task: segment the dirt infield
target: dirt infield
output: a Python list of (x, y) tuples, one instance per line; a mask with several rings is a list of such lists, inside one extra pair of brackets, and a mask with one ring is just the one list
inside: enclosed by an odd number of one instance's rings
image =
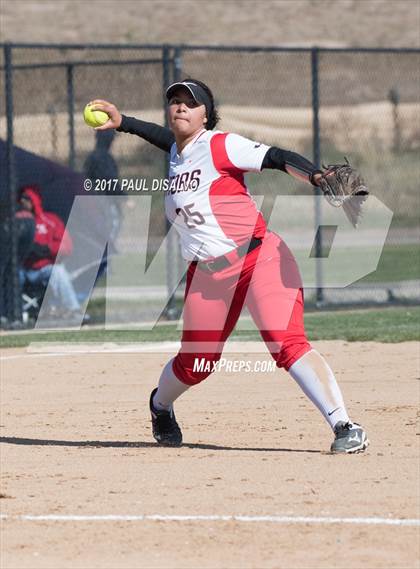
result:
[[(69, 354), (30, 354), (22, 350), (3, 350), (1, 365), (1, 443), (2, 569), (21, 568), (243, 568), (418, 568), (419, 527), (389, 520), (419, 519), (419, 430), (415, 423), (418, 405), (419, 344), (314, 342), (335, 369), (353, 418), (366, 426), (372, 444), (365, 455), (334, 456), (327, 453), (332, 438), (328, 427), (284, 371), (269, 373), (219, 373), (186, 394), (176, 405), (178, 419), (183, 428), (185, 447), (178, 449), (158, 448), (151, 440), (147, 398), (168, 355), (139, 353)], [(25, 516), (63, 515), (63, 520), (21, 519)], [(261, 359), (262, 355), (228, 355), (229, 359)], [(251, 516), (247, 518), (221, 520), (218, 516)], [(140, 517), (162, 515), (161, 521)], [(124, 516), (120, 519), (103, 519), (105, 515)], [(175, 520), (173, 516), (192, 516), (188, 519)], [(217, 516), (213, 520), (198, 516)]]

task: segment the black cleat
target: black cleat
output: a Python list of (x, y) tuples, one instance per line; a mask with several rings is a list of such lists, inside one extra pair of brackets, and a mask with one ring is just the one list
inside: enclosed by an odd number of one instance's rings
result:
[(331, 446), (331, 452), (336, 453), (356, 453), (363, 452), (369, 444), (366, 433), (360, 424), (340, 421), (334, 426), (335, 439)]
[(153, 398), (158, 389), (156, 387), (152, 392), (150, 398), (150, 408), (152, 420), (152, 427), (153, 435), (158, 444), (164, 446), (169, 446), (178, 447), (182, 445), (182, 433), (176, 420), (173, 409), (170, 411), (154, 409)]

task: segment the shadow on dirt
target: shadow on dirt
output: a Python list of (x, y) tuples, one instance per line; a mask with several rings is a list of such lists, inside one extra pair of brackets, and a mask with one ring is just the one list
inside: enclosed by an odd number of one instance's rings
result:
[[(155, 442), (132, 441), (76, 441), (62, 440), (36, 439), (12, 437), (0, 437), (0, 443), (35, 446), (57, 446), (80, 447), (107, 448), (161, 448)], [(312, 453), (323, 454), (322, 450), (308, 449), (274, 448), (260, 447), (234, 447), (200, 443), (183, 443), (182, 448), (209, 450), (232, 451), (267, 452), (284, 452), (307, 453)]]

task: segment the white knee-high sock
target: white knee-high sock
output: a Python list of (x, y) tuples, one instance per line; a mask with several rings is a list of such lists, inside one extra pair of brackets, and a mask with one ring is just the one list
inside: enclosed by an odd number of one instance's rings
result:
[(333, 372), (323, 357), (316, 350), (311, 350), (298, 359), (289, 369), (289, 373), (293, 377), (304, 392), (312, 402), (316, 405), (332, 428), (339, 421), (349, 421), (342, 395)]
[(160, 377), (157, 391), (153, 398), (153, 405), (158, 410), (170, 410), (174, 401), (183, 393), (191, 387), (178, 380), (173, 371), (173, 367), (172, 366), (174, 358), (172, 358), (165, 366)]

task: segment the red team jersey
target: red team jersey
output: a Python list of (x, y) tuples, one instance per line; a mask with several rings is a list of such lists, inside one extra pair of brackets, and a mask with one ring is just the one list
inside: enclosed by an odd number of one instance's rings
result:
[(187, 260), (206, 260), (223, 255), (249, 240), (252, 236), (263, 237), (266, 230), (265, 222), (244, 182), (244, 173), (248, 171), (259, 171), (269, 146), (252, 141), (239, 135), (214, 131), (203, 130), (178, 154), (175, 142), (171, 147), (169, 172), (170, 185), (165, 194), (165, 208), (168, 219), (174, 224), (180, 236), (183, 257)]
[(303, 327), (303, 299), (299, 273), (294, 258), (278, 235), (267, 231), (265, 222), (244, 182), (244, 173), (248, 171), (260, 171), (264, 158), (270, 147), (235, 134), (203, 130), (178, 154), (175, 142), (170, 149), (170, 185), (165, 194), (166, 215), (179, 232), (183, 257), (189, 261), (204, 261), (226, 255), (255, 236), (262, 239), (262, 245), (227, 268), (212, 274), (204, 273), (196, 263), (189, 263), (184, 303), (182, 346), (172, 366), (177, 378), (188, 384), (199, 383), (211, 372), (194, 370), (196, 358), (205, 357), (207, 361), (217, 361), (221, 355), (224, 343), (235, 326), (244, 305), (248, 308), (278, 366), (288, 369), (297, 358), (310, 349)]

